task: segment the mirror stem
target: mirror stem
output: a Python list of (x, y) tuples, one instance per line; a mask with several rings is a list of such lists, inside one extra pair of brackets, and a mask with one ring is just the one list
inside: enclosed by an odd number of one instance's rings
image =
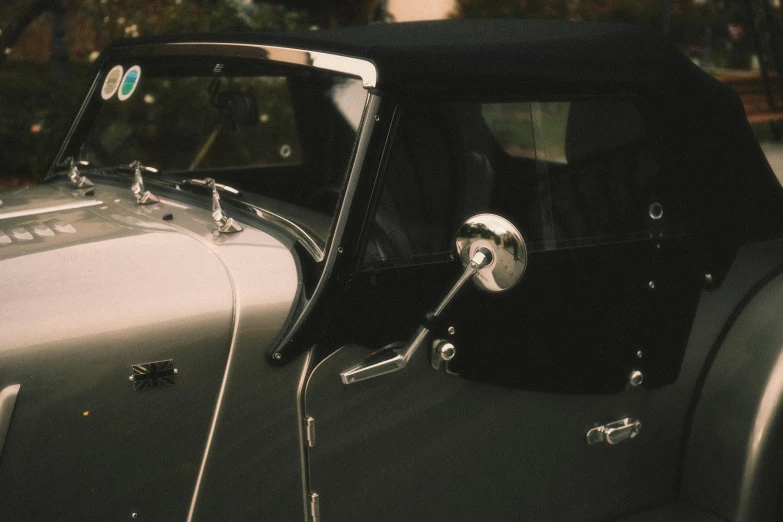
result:
[(478, 272), (482, 268), (488, 265), (492, 262), (492, 254), (487, 248), (481, 247), (475, 253), (460, 278), (438, 306), (435, 310), (432, 315), (438, 317), (466, 282)]
[[(379, 358), (371, 356), (372, 361), (368, 360), (341, 373), (341, 379), (344, 384), (349, 384), (396, 371), (405, 367), (412, 357), (427, 340), (430, 331), (427, 326), (421, 325), (413, 336), (401, 349), (395, 349), (377, 353)], [(493, 258), (491, 251), (481, 246), (475, 253), (459, 279), (431, 315), (437, 318), (468, 280), (475, 275), (478, 271), (491, 263)]]
[[(466, 266), (461, 276), (449, 292), (444, 298), (431, 315), (434, 319), (440, 316), (447, 306), (461, 289), (467, 281), (471, 279), (480, 269), (488, 265), (492, 262), (492, 254), (487, 248), (481, 247), (475, 253), (471, 259), (470, 263)], [(408, 343), (404, 347), (402, 356), (403, 360), (406, 364), (416, 352), (425, 342), (430, 331), (428, 327), (422, 325), (417, 330), (415, 334)]]

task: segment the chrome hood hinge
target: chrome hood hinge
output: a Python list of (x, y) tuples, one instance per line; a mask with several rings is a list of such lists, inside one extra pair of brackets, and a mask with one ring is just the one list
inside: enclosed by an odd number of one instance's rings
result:
[(305, 420), (305, 433), (307, 445), (309, 448), (315, 447), (316, 440), (315, 427), (315, 419), (312, 417), (307, 417)]
[(310, 495), (309, 509), (311, 522), (320, 522), (320, 513), (319, 496), (316, 492), (311, 492)]

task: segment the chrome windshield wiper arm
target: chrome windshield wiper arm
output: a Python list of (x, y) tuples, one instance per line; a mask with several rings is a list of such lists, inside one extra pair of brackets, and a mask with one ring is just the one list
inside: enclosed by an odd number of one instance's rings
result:
[(141, 172), (144, 170), (154, 173), (158, 173), (157, 169), (150, 167), (146, 167), (137, 160), (132, 162), (128, 167), (134, 171), (134, 181), (131, 187), (132, 192), (136, 198), (138, 204), (144, 205), (158, 203), (159, 199), (147, 189), (146, 191)]
[(89, 188), (94, 186), (94, 183), (85, 176), (80, 174), (79, 170), (79, 166), (90, 167), (89, 163), (85, 161), (76, 161), (74, 157), (68, 157), (57, 167), (67, 167), (67, 177), (76, 188)]
[[(204, 188), (208, 190), (212, 190), (212, 184), (213, 180), (210, 178), (205, 179), (188, 179), (182, 180), (181, 184), (186, 185)], [(227, 193), (237, 197), (242, 197), (242, 192), (239, 190), (227, 185), (214, 182), (214, 186), (218, 191)]]

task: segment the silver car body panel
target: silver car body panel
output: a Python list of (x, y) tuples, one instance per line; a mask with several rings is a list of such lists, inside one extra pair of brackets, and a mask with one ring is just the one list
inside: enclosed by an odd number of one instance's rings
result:
[(776, 276), (759, 290), (743, 307), (728, 331), (709, 370), (694, 413), (690, 439), (686, 451), (683, 482), (685, 496), (701, 506), (728, 519), (740, 522), (776, 520), (781, 482), (780, 470), (783, 465), (783, 278), (779, 268)]
[[(159, 205), (138, 206), (129, 189), (100, 184), (95, 186), (97, 200), (63, 182), (4, 194), (3, 212), (24, 211), (22, 216), (0, 220), (0, 227), (11, 241), (0, 245), (0, 266), (5, 276), (0, 280), (0, 388), (19, 384), (20, 389), (0, 466), (0, 489), (10, 502), (0, 519), (117, 519), (135, 512), (155, 513), (152, 517), (184, 519), (203, 471), (236, 351), (241, 348), (262, 361), (262, 354), (276, 342), (290, 320), (300, 289), (297, 264), (287, 243), (249, 225), (238, 235), (218, 235), (208, 210), (161, 198)], [(128, 379), (134, 364), (171, 359), (178, 370), (175, 386), (136, 392)], [(86, 470), (77, 480), (62, 481), (68, 470)], [(75, 208), (73, 202), (104, 202)], [(32, 498), (50, 498), (47, 503), (29, 503)], [(296, 459), (298, 444), (294, 440), (290, 450)]]

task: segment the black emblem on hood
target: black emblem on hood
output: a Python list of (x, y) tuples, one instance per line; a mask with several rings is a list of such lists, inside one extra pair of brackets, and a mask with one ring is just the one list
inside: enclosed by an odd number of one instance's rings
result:
[(129, 378), (134, 384), (135, 391), (139, 391), (147, 389), (165, 386), (174, 384), (175, 376), (177, 373), (177, 369), (173, 367), (173, 359), (168, 360), (132, 365), (133, 374)]

